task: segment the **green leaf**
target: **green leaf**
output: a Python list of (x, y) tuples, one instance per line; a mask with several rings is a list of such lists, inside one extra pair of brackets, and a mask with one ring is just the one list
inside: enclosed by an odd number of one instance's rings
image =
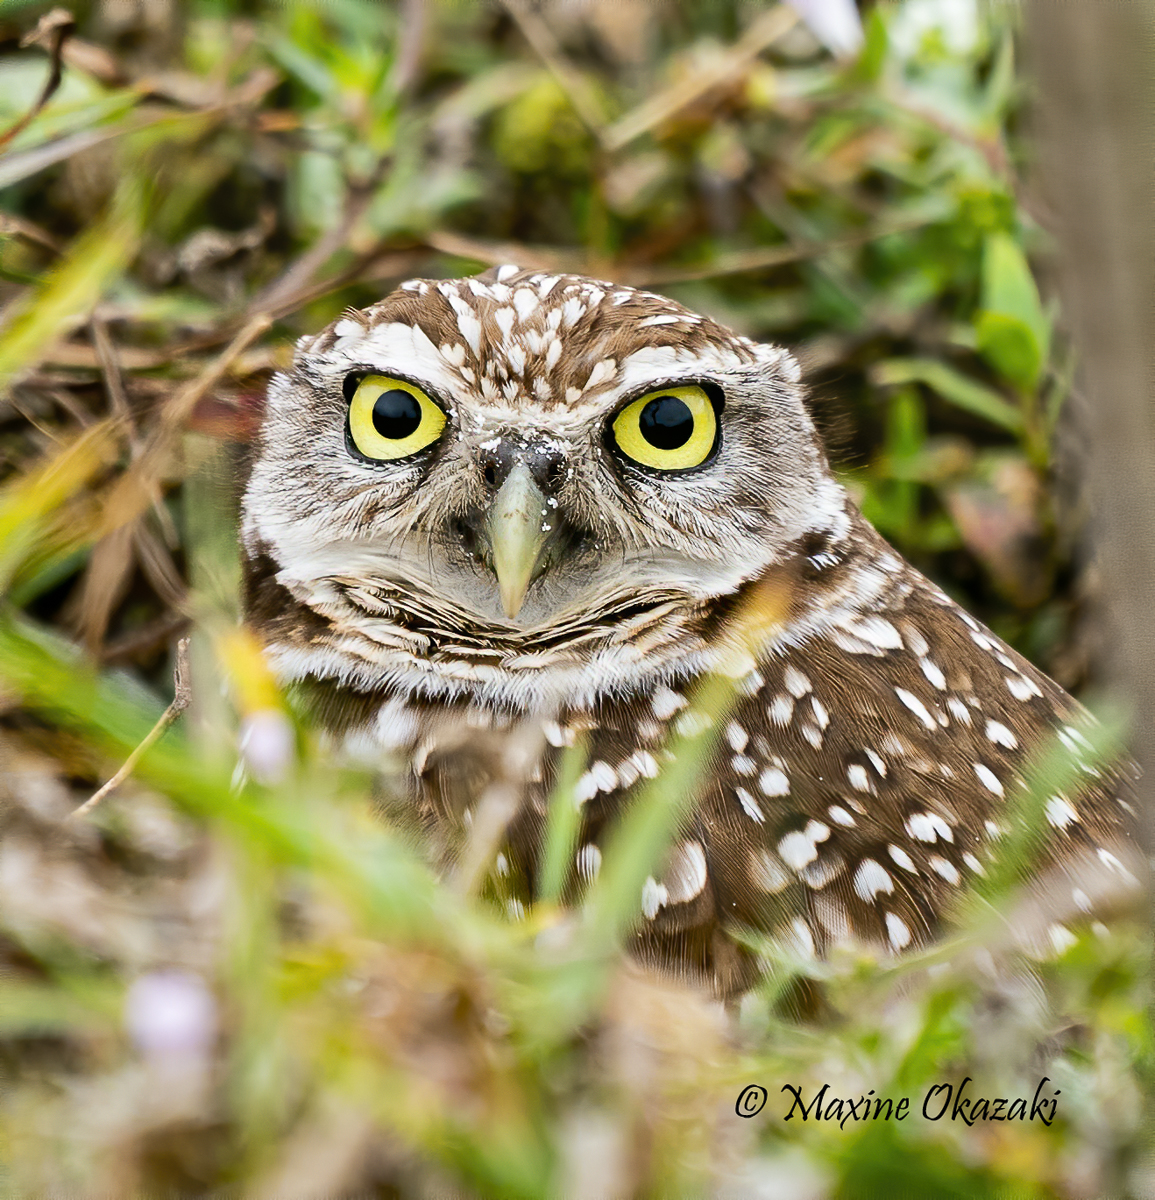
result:
[(971, 379), (943, 363), (933, 359), (891, 359), (878, 364), (872, 372), (873, 383), (880, 386), (892, 386), (915, 382), (922, 383), (956, 406), (1014, 433), (1020, 433), (1024, 427), (1023, 416), (1016, 408), (995, 391)]
[(1004, 377), (1021, 389), (1027, 391), (1033, 390), (1041, 374), (1044, 363), (1042, 348), (1029, 326), (1017, 317), (997, 312), (985, 311), (980, 314), (975, 326), (976, 347), (986, 360)]
[(982, 306), (976, 325), (977, 343), (980, 351), (997, 370), (1019, 387), (1029, 391), (1035, 386), (1046, 362), (1050, 343), (1050, 323), (1043, 311), (1036, 285), (1025, 257), (1017, 244), (1008, 234), (1000, 232), (989, 235), (985, 242), (982, 269)]

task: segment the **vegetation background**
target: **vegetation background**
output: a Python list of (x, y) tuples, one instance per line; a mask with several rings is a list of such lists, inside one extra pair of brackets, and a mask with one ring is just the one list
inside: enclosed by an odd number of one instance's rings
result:
[[(1152, 1042), (1144, 1011), (1149, 942), (1124, 916), (1109, 926), (1020, 891), (1039, 794), (1072, 764), (1053, 755), (1020, 800), (1005, 868), (964, 905), (944, 945), (899, 962), (857, 953), (819, 964), (766, 944), (767, 983), (732, 1012), (623, 963), (617, 948), (709, 742), (677, 745), (679, 769), (642, 800), (582, 914), (559, 912), (551, 891), (520, 921), (487, 906), (468, 877), (437, 883), (415, 848), (371, 814), (369, 772), (336, 768), (271, 680), (239, 621), (234, 481), (270, 372), (286, 362), (292, 340), (414, 275), (453, 276), (503, 262), (576, 271), (662, 291), (750, 336), (797, 348), (833, 461), (870, 519), (907, 557), (1068, 688), (1086, 694), (1103, 659), (1094, 561), (1087, 562), (1086, 420), (1052, 277), (1049, 204), (1033, 173), (1032, 92), (1019, 69), (1019, 9), (954, 0), (780, 4), (684, 0), (530, 4), (101, 0), (67, 11), (7, 0), (0, 8), (0, 1190), (14, 1194), (477, 1195), (961, 1196), (1150, 1194), (1142, 1131)], [(924, 1120), (926, 1089), (970, 1076), (972, 1095), (1031, 1097), (1043, 1076), (1062, 1093), (1054, 1125)], [(903, 1124), (788, 1122), (783, 1084), (912, 1099)], [(142, 740), (170, 701), (177, 638), (191, 633), (191, 705), (107, 799), (71, 818)], [(800, 1021), (785, 1000), (802, 977), (823, 993), (821, 1016)], [(769, 1090), (765, 1110), (745, 1120), (734, 1104), (750, 1083)], [(1069, 938), (1047, 934), (1054, 918), (1071, 919)]]

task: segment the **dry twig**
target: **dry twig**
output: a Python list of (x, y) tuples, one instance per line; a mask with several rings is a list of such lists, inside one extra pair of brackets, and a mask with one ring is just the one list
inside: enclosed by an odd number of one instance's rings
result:
[(581, 121), (595, 138), (602, 140), (605, 125), (597, 101), (586, 79), (565, 57), (553, 31), (540, 15), (522, 0), (504, 0), (504, 4), (525, 38), (564, 92)]
[(42, 110), (59, 87), (62, 77), (62, 54), (66, 40), (75, 28), (75, 19), (71, 13), (61, 8), (55, 8), (41, 17), (35, 29), (20, 42), (21, 48), (43, 43), (48, 46), (50, 58), (50, 71), (39, 96), (27, 113), (8, 129), (0, 135), (0, 148), (6, 145), (25, 129)]
[(177, 647), (177, 658), (174, 674), (174, 698), (150, 731), (130, 754), (121, 767), (99, 790), (69, 815), (68, 820), (72, 821), (88, 815), (105, 797), (127, 778), (143, 755), (177, 719), (185, 711), (191, 700), (191, 688), (189, 674), (189, 637), (180, 638)]
[(714, 63), (665, 89), (626, 114), (603, 132), (602, 142), (607, 150), (617, 151), (648, 131), (665, 122), (715, 88), (739, 78), (749, 64), (760, 53), (788, 32), (798, 21), (793, 10), (783, 5), (769, 9), (754, 20), (741, 38)]

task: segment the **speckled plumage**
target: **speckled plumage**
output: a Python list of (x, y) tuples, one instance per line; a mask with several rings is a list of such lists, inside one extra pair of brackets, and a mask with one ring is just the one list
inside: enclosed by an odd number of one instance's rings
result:
[[(738, 702), (721, 722), (709, 774), (662, 872), (644, 885), (635, 951), (650, 962), (705, 977), (726, 994), (750, 981), (753, 966), (728, 933), (741, 925), (783, 936), (805, 955), (854, 939), (897, 953), (930, 939), (958, 889), (983, 871), (1023, 763), (1052, 729), (1078, 753), (1086, 717), (1072, 699), (905, 562), (868, 526), (831, 474), (802, 402), (797, 365), (783, 349), (755, 344), (664, 298), (593, 280), (500, 268), (473, 279), (409, 282), (383, 301), (299, 342), (292, 372), (276, 377), (243, 513), (249, 614), (279, 675), (308, 689), (320, 719), (334, 730), (407, 759), (414, 807), (452, 844), (486, 794), (517, 776), (493, 879), (516, 913), (533, 895), (545, 815), (562, 748), (582, 735), (590, 757), (572, 798), (583, 818), (567, 894), (573, 899), (597, 872), (605, 837), (639, 785), (662, 770), (669, 731), (715, 717), (690, 710), (693, 681), (718, 664), (730, 618), (751, 588), (770, 576), (787, 581), (788, 608), (740, 679)], [(722, 437), (713, 457), (696, 470), (669, 475), (637, 469), (607, 442), (607, 422), (634, 396), (691, 381), (717, 395)], [(365, 463), (347, 451), (344, 378), (371, 369), (423, 387), (449, 416), (443, 435), (428, 451), (397, 462)], [(500, 482), (515, 463), (527, 463), (541, 484), (549, 549), (515, 619), (505, 615), (477, 530)], [(1088, 771), (1076, 793), (1050, 798), (1048, 860), (1086, 851), (1120, 872), (1128, 809), (1127, 771)]]

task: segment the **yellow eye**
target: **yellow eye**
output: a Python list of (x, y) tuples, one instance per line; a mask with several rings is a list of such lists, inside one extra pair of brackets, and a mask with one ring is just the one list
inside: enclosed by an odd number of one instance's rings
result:
[(367, 458), (379, 460), (394, 460), (407, 457), (429, 446), (441, 435), (447, 420), (445, 413), (419, 388), (407, 381), (379, 375), (367, 375), (357, 384), (349, 408), (349, 431), (357, 450)]
[(679, 385), (649, 393), (628, 405), (615, 419), (612, 426), (613, 439), (622, 453), (639, 464), (656, 470), (679, 471), (696, 467), (707, 459), (715, 446), (718, 431), (715, 410), (704, 390), (697, 385)]

